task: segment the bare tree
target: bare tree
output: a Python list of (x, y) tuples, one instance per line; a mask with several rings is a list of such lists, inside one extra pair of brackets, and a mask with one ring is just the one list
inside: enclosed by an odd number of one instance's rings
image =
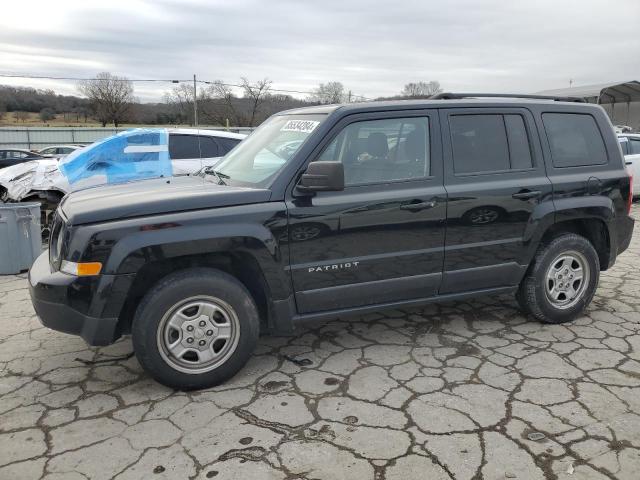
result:
[(15, 111), (13, 114), (14, 117), (16, 121), (19, 121), (24, 123), (28, 118), (29, 117), (29, 113), (24, 111)]
[(105, 127), (107, 123), (113, 122), (116, 127), (125, 120), (128, 113), (130, 112), (131, 106), (135, 101), (133, 83), (125, 77), (112, 76), (108, 71), (97, 74), (95, 79), (82, 81), (78, 85), (78, 90), (90, 100), (97, 118)]
[(238, 104), (239, 100), (229, 85), (225, 84), (221, 80), (216, 80), (210, 84), (208, 88), (201, 91), (201, 97), (199, 100), (201, 114), (209, 123), (225, 125), (228, 120), (235, 125), (240, 126), (246, 124), (246, 117), (240, 112)]
[(332, 81), (325, 83), (320, 83), (318, 87), (314, 91), (309, 100), (324, 104), (344, 103), (346, 97), (344, 91), (344, 85), (340, 82)]
[(439, 81), (431, 81), (427, 82), (423, 81), (406, 83), (401, 93), (402, 96), (416, 98), (424, 98), (442, 92), (442, 90)]
[(170, 104), (178, 124), (179, 123), (187, 122), (192, 126), (194, 117), (193, 112), (193, 101), (194, 95), (192, 86), (184, 83), (175, 86), (170, 92), (165, 93), (165, 103)]
[(250, 127), (254, 126), (255, 119), (265, 99), (269, 94), (271, 87), (272, 81), (267, 78), (262, 79), (252, 86), (245, 77), (241, 77), (241, 85), (244, 93), (244, 97), (250, 99), (251, 103), (251, 110), (249, 122)]
[(87, 107), (83, 106), (79, 106), (73, 109), (74, 113), (76, 113), (76, 121), (79, 122), (80, 117), (83, 117), (84, 121), (84, 123), (87, 123), (88, 118), (91, 114), (91, 110)]

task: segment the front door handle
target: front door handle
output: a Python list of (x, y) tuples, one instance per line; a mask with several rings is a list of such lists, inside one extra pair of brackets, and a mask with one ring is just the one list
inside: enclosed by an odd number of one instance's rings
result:
[(434, 208), (438, 202), (434, 201), (426, 201), (428, 202), (409, 203), (401, 204), (399, 208), (405, 210), (414, 211), (418, 211), (426, 209)]
[(537, 198), (541, 196), (541, 192), (539, 191), (530, 191), (526, 190), (528, 191), (523, 191), (512, 194), (512, 198), (517, 199), (528, 199)]

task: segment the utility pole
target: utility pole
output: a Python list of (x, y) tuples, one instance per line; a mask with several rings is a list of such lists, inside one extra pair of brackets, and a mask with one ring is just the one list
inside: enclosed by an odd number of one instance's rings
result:
[(198, 127), (198, 122), (197, 101), (197, 91), (196, 82), (197, 82), (196, 78), (196, 74), (194, 74), (193, 77), (193, 91), (194, 101), (193, 99), (194, 107), (194, 127)]
[(348, 103), (351, 103), (352, 93), (352, 92), (350, 89), (348, 92)]
[(573, 83), (573, 79), (569, 79), (569, 87), (571, 88)]

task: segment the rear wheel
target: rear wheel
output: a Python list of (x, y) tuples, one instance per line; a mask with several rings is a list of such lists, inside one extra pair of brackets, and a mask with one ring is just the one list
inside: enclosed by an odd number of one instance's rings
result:
[(209, 387), (222, 383), (239, 371), (249, 358), (257, 342), (259, 325), (257, 309), (249, 293), (237, 279), (221, 271), (203, 268), (195, 268), (169, 275), (150, 290), (138, 306), (132, 328), (132, 338), (137, 358), (148, 373), (161, 383), (177, 389), (192, 389)]
[(522, 309), (527, 313), (546, 323), (560, 323), (572, 320), (582, 314), (593, 298), (598, 283), (600, 267), (598, 256), (590, 242), (583, 237), (575, 234), (566, 234), (552, 240), (549, 244), (541, 247), (521, 284), (517, 295), (517, 299)]

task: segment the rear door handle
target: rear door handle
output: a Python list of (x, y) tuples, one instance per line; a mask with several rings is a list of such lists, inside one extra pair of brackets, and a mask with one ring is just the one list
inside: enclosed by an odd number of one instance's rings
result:
[(522, 192), (513, 193), (512, 198), (517, 199), (527, 199), (536, 198), (541, 196), (541, 191), (520, 191)]
[(414, 211), (418, 211), (426, 209), (434, 208), (438, 202), (434, 201), (426, 201), (428, 202), (409, 203), (401, 204), (399, 208), (405, 210)]

